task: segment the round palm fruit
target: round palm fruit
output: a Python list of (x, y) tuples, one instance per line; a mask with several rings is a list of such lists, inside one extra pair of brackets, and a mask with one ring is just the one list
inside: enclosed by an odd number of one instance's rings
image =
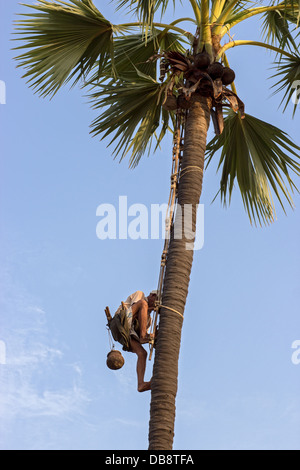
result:
[(235, 73), (233, 70), (228, 67), (224, 67), (223, 71), (222, 80), (223, 85), (227, 85), (231, 84), (234, 81), (235, 77)]
[(120, 351), (112, 349), (107, 355), (107, 359), (106, 363), (108, 367), (109, 368), (113, 370), (117, 370), (123, 367), (125, 361)]
[(194, 63), (197, 68), (202, 70), (207, 69), (207, 68), (210, 64), (210, 57), (208, 53), (207, 52), (203, 52), (195, 55), (194, 59)]
[(222, 64), (218, 62), (215, 62), (209, 66), (207, 70), (207, 72), (213, 80), (217, 79), (222, 77), (224, 68)]
[(179, 95), (178, 98), (177, 103), (178, 101), (178, 107), (182, 109), (189, 109), (191, 105), (191, 103), (190, 101), (186, 99), (184, 95)]
[(178, 106), (177, 102), (177, 98), (173, 95), (168, 95), (166, 99), (163, 104), (163, 108), (169, 111), (172, 111), (176, 110)]

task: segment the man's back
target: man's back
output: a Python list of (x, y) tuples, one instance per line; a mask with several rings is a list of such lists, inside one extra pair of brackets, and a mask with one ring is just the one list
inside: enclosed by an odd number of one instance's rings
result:
[[(128, 308), (132, 306), (132, 305), (140, 300), (146, 300), (146, 298), (143, 292), (141, 291), (136, 291), (128, 297), (124, 303), (125, 307)], [(122, 305), (120, 305), (116, 312), (117, 313), (119, 313), (122, 307)]]

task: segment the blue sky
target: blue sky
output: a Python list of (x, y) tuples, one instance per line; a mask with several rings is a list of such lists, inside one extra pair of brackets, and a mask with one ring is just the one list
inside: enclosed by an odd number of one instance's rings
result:
[[(151, 204), (167, 202), (171, 164), (171, 137), (167, 138), (159, 152), (143, 159), (135, 170), (128, 170), (128, 161), (113, 160), (107, 140), (100, 142), (89, 134), (90, 123), (96, 116), (79, 88), (63, 88), (53, 100), (41, 99), (29, 89), (12, 59), (12, 24), (16, 13), (25, 9), (14, 0), (1, 0), (1, 49), (0, 76), (7, 86), (6, 105), (0, 105), (1, 127), (1, 295), (0, 341), (6, 346), (6, 364), (0, 364), (0, 449), (147, 449), (150, 393), (136, 393), (135, 356), (124, 352), (125, 366), (114, 373), (105, 366), (109, 347), (104, 311), (106, 304), (114, 311), (122, 300), (137, 289), (147, 293), (157, 286), (163, 240), (99, 240), (96, 235), (97, 207), (104, 202), (117, 205), (120, 194), (128, 197), (128, 204), (141, 203), (150, 209)], [(205, 208), (205, 244), (195, 255), (183, 329), (180, 359), (174, 449), (300, 449), (300, 365), (292, 363), (293, 341), (300, 340), (299, 319), (299, 213), (300, 197), (294, 194), (295, 210), (287, 209), (287, 216), (277, 207), (278, 220), (268, 228), (251, 228), (236, 190), (230, 208), (224, 210), (219, 201), (210, 204), (218, 188), (220, 176), (212, 165), (205, 174), (202, 202)], [(282, 128), (299, 144), (299, 115), (292, 121), (290, 108), (283, 114), (278, 108), (279, 96), (270, 97), (270, 53), (248, 47), (232, 49), (229, 59), (237, 74), (236, 86), (248, 113)], [(239, 35), (239, 39), (260, 38), (257, 20), (251, 20)], [(110, 2), (95, 1), (96, 6), (112, 22), (120, 22)], [(147, 361), (146, 378), (150, 378), (153, 361)], [(172, 12), (167, 15), (166, 22), (175, 16)]]

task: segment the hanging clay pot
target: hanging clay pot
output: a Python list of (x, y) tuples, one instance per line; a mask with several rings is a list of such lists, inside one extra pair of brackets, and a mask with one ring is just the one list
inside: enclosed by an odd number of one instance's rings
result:
[(175, 111), (177, 108), (178, 107), (177, 102), (177, 98), (173, 95), (168, 95), (162, 106), (164, 106), (162, 107), (168, 111)]
[(180, 96), (179, 94), (177, 101), (178, 103), (178, 107), (182, 109), (189, 109), (191, 106), (191, 101), (187, 100), (183, 94), (182, 94)]
[(107, 359), (106, 363), (108, 367), (109, 368), (113, 370), (117, 370), (123, 367), (125, 361), (120, 351), (112, 349), (107, 355)]

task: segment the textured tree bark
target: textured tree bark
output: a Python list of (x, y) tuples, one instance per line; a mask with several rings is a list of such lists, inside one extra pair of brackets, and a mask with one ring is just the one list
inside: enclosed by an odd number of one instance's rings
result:
[[(150, 412), (149, 435), (149, 450), (171, 450), (173, 445), (175, 418), (175, 401), (177, 392), (178, 372), (178, 363), (181, 339), (181, 333), (183, 318), (177, 313), (162, 307), (160, 313), (159, 331), (155, 353), (152, 383)], [(192, 105), (188, 113), (185, 128), (185, 136), (181, 176), (178, 189), (178, 206), (190, 205), (193, 221), (192, 230), (195, 234), (197, 204), (199, 204), (202, 187), (207, 132), (210, 120), (211, 99), (195, 94), (192, 98)], [(186, 249), (188, 243), (192, 243), (191, 234), (186, 233), (182, 229), (182, 238), (178, 239), (172, 232), (170, 243), (165, 274), (162, 304), (171, 308), (183, 314), (187, 296), (193, 257), (193, 249)], [(182, 211), (183, 219), (187, 217), (188, 211), (185, 207)], [(175, 227), (179, 220), (175, 219)]]

